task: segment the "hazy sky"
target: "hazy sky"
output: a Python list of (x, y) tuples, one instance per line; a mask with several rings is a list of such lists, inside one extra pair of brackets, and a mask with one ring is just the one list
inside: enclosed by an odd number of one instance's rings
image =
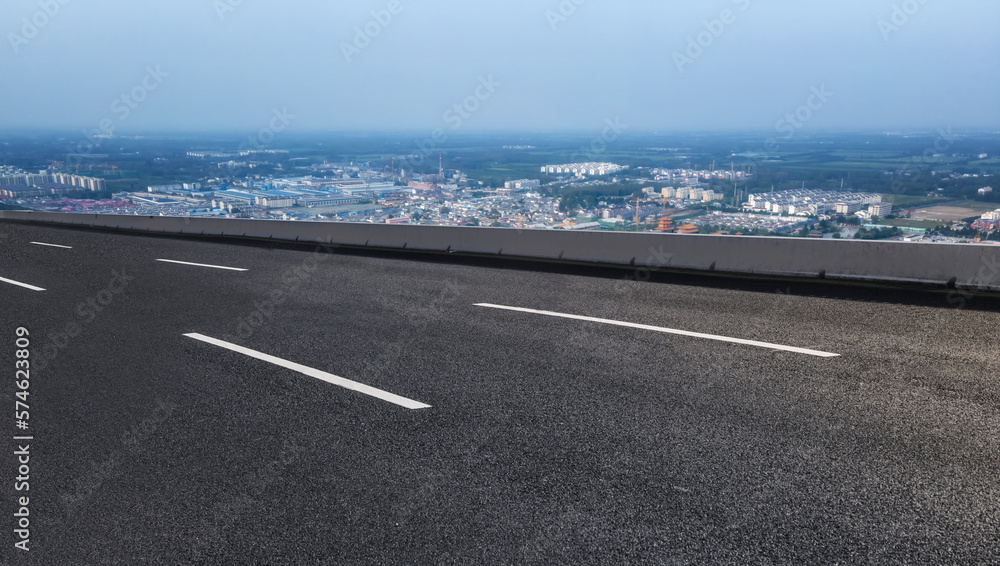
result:
[(834, 2), (791, 0), (503, 0), (356, 0), (348, 1), (182, 0), (137, 2), (121, 0), (5, 0), (0, 22), (5, 42), (0, 48), (0, 128), (97, 128), (103, 122), (121, 132), (152, 129), (247, 130), (287, 125), (288, 131), (439, 129), (599, 130), (613, 118), (635, 130), (806, 129), (914, 129), (942, 127), (1000, 129), (1000, 2), (993, 0), (841, 0)]

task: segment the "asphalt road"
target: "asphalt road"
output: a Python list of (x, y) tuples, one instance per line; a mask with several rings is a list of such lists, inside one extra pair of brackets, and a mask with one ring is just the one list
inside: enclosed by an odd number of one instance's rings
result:
[[(996, 310), (963, 308), (945, 294), (898, 302), (888, 293), (857, 289), (824, 298), (798, 282), (703, 285), (517, 269), (0, 223), (0, 278), (46, 289), (40, 292), (0, 280), (0, 366), (7, 375), (0, 390), (6, 447), (0, 464), (3, 564), (61, 565), (126, 564), (1000, 564), (1000, 335)], [(16, 328), (30, 330), (30, 428), (15, 428)], [(478, 306), (483, 303), (624, 322), (838, 354), (828, 357), (586, 320)], [(430, 406), (413, 409), (260, 359), (266, 355)], [(30, 435), (30, 492), (15, 491), (19, 445), (15, 435)], [(16, 550), (18, 498), (30, 494), (30, 551)], [(247, 269), (236, 271), (165, 262), (161, 259)], [(193, 333), (232, 345), (232, 349), (188, 336)]]

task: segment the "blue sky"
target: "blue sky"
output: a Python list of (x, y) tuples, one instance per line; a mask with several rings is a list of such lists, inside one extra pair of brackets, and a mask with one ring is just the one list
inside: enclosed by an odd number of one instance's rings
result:
[(7, 0), (0, 22), (5, 41), (0, 47), (0, 128), (97, 128), (102, 120), (118, 131), (256, 129), (266, 127), (276, 111), (290, 117), (287, 130), (511, 129), (544, 131), (600, 129), (607, 119), (618, 119), (635, 130), (669, 131), (794, 128), (804, 130), (1000, 129), (1000, 33), (1000, 2), (989, 0), (842, 0), (834, 3), (793, 0), (626, 1), (588, 0), (423, 1), (183, 0), (145, 2), (61, 0)]

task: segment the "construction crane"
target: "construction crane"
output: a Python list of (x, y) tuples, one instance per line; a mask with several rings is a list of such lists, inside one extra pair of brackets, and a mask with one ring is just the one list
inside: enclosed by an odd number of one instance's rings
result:
[[(652, 201), (649, 199), (642, 199), (641, 197), (637, 197), (635, 201), (636, 205), (635, 218), (636, 233), (639, 231), (639, 206), (640, 202), (650, 202)], [(654, 199), (652, 202), (656, 201)]]

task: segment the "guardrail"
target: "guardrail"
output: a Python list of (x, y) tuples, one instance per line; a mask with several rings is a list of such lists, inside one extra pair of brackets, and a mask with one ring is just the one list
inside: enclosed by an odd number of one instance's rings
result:
[(181, 235), (247, 238), (368, 248), (495, 256), (507, 258), (635, 267), (639, 269), (672, 270), (929, 285), (961, 289), (1000, 291), (1000, 246), (969, 244), (928, 244), (900, 242), (764, 237), (480, 228), (176, 217), (77, 214), (18, 211), (0, 211), (1, 220), (58, 224)]

